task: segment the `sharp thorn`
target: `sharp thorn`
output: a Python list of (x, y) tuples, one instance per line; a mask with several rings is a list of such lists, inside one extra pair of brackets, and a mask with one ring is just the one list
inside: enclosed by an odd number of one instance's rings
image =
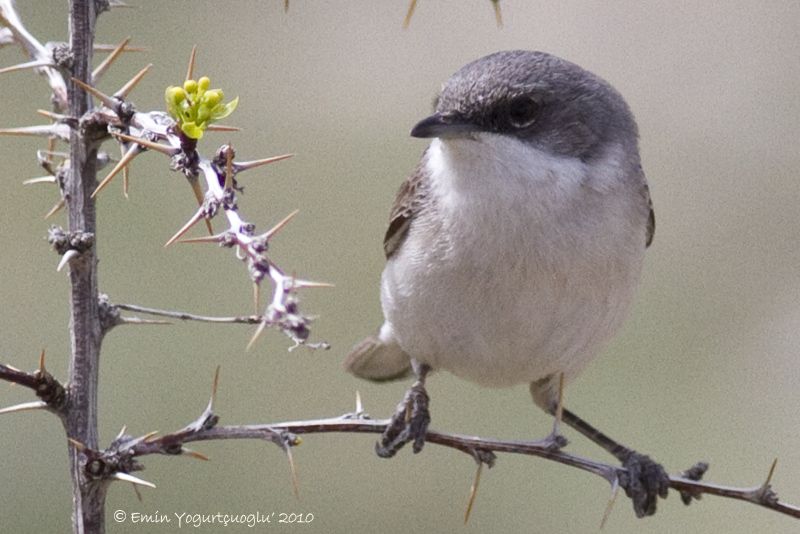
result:
[(123, 194), (126, 199), (130, 198), (129, 197), (129, 167), (123, 167)]
[(227, 190), (232, 189), (233, 185), (233, 169), (232, 165), (233, 159), (233, 149), (229, 141), (227, 146), (226, 155), (225, 179), (224, 188)]
[(237, 173), (254, 168), (272, 163), (290, 158), (294, 156), (294, 154), (286, 154), (282, 155), (267, 158), (245, 162), (238, 162), (233, 164), (233, 169), (235, 173)]
[(143, 151), (137, 144), (133, 144), (105, 178), (100, 182), (91, 195), (91, 198), (95, 198), (99, 192), (103, 190), (118, 173), (124, 168), (137, 156)]
[[(198, 177), (186, 177), (193, 191), (195, 197), (199, 206), (202, 206), (204, 201), (204, 193), (199, 183)], [(205, 219), (205, 224), (208, 231), (209, 235), (213, 235), (213, 229), (211, 221), (209, 219)]]
[(610, 515), (615, 504), (619, 489), (619, 481), (616, 477), (612, 483), (611, 491), (611, 495), (608, 502), (601, 521), (599, 528), (601, 530), (603, 529)]
[(92, 71), (92, 81), (96, 84), (106, 71), (121, 54), (132, 38), (129, 36), (122, 40), (100, 64)]
[(44, 348), (43, 348), (40, 353), (38, 372), (43, 375), (46, 371), (45, 362), (45, 358), (46, 352)]
[(199, 460), (208, 461), (211, 459), (204, 454), (185, 447), (182, 447), (181, 451), (182, 453)]
[(254, 310), (254, 314), (259, 314), (260, 288), (260, 284), (254, 282), (253, 287), (253, 296)]
[(50, 119), (54, 121), (62, 121), (66, 120), (71, 117), (66, 115), (57, 113), (47, 110), (41, 109), (37, 109), (36, 112), (39, 115)]
[(176, 242), (189, 244), (196, 243), (217, 243), (221, 242), (225, 234), (215, 234), (217, 235), (203, 236), (199, 237), (182, 239)]
[(48, 219), (59, 211), (63, 208), (65, 207), (66, 201), (62, 198), (45, 214), (44, 219)]
[[(105, 44), (95, 44), (92, 49), (97, 52), (104, 53), (113, 52), (117, 45)], [(145, 52), (150, 50), (145, 47), (136, 47), (126, 46), (122, 52)]]
[(263, 332), (267, 325), (267, 321), (262, 321), (259, 325), (247, 345), (246, 351), (249, 351)]
[(188, 80), (192, 79), (194, 70), (196, 57), (197, 45), (193, 45), (191, 53), (187, 70), (186, 78), (184, 79)]
[(267, 240), (269, 240), (299, 213), (299, 209), (296, 209), (285, 217), (262, 236)]
[(19, 412), (35, 410), (44, 409), (48, 406), (46, 402), (41, 400), (36, 400), (38, 401), (33, 401), (19, 404), (12, 406), (6, 408), (0, 409), (0, 415)]
[(769, 470), (768, 475), (765, 481), (762, 485), (762, 488), (767, 488), (770, 484), (773, 476), (776, 469), (778, 458), (776, 457), (773, 461)]
[(500, 4), (499, 0), (491, 0), (494, 10), (497, 25), (498, 29), (503, 27), (503, 22)]
[(335, 286), (334, 284), (321, 282), (317, 282), (302, 280), (294, 280), (293, 285), (296, 289), (307, 288), (334, 288)]
[(178, 240), (178, 243), (220, 243), (226, 234), (217, 234), (215, 235), (206, 235), (198, 237), (191, 237), (183, 239)]
[(206, 131), (227, 132), (236, 132), (241, 131), (241, 128), (237, 127), (218, 124), (210, 124), (206, 126)]
[(127, 429), (127, 427), (128, 426), (124, 425), (123, 426), (116, 437), (115, 440), (118, 440), (122, 438), (125, 433)]
[(53, 176), (45, 176), (41, 177), (33, 178), (23, 181), (23, 185), (30, 185), (42, 183), (56, 183), (56, 178)]
[(478, 460), (478, 464), (475, 476), (473, 482), (471, 486), (467, 505), (465, 510), (464, 519), (465, 526), (468, 523), (475, 500), (479, 484), (483, 466), (483, 461)]
[(409, 26), (413, 15), (416, 8), (417, 0), (411, 0), (405, 18), (403, 22), (403, 29), (407, 29)]
[(82, 443), (72, 438), (66, 437), (67, 441), (73, 445), (77, 450), (82, 452), (88, 448)]
[(220, 371), (221, 366), (219, 365), (215, 368), (215, 372), (212, 384), (212, 391), (209, 406), (209, 408), (213, 407), (213, 402), (214, 404), (216, 398), (218, 387)]
[(147, 139), (139, 138), (118, 132), (111, 132), (111, 135), (124, 141), (131, 143), (135, 143), (143, 147), (154, 150), (169, 156), (173, 156), (180, 151), (180, 149), (154, 142)]
[(153, 65), (154, 64), (149, 64), (142, 69), (122, 87), (112, 95), (115, 97), (118, 98), (125, 98), (140, 81)]
[(558, 425), (556, 431), (560, 427), (563, 417), (563, 409), (564, 387), (564, 381), (565, 383), (564, 373), (562, 372), (559, 376), (559, 383), (558, 402), (556, 412), (556, 425)]
[(139, 438), (139, 440), (143, 442), (147, 442), (149, 441), (159, 433), (159, 431), (151, 431), (144, 435)]
[(122, 481), (129, 482), (135, 485), (143, 486), (153, 488), (157, 488), (154, 484), (134, 476), (127, 473), (120, 472), (116, 472), (108, 477), (110, 478)]
[(7, 67), (0, 69), (0, 74), (3, 74), (17, 71), (22, 70), (38, 68), (47, 67), (55, 67), (51, 60), (35, 60)]
[(201, 207), (181, 228), (164, 244), (164, 248), (168, 247), (183, 236), (183, 235), (203, 217), (203, 211)]
[(151, 325), (170, 325), (174, 323), (165, 320), (149, 319), (143, 319), (136, 317), (120, 317), (119, 322), (121, 324)]
[(359, 391), (357, 389), (356, 391), (356, 403), (355, 412), (357, 416), (365, 411), (363, 409), (362, 399)]
[(0, 129), (0, 135), (15, 136), (22, 136), (57, 137), (67, 141), (69, 134), (69, 127), (63, 124), (49, 124), (45, 125), (39, 125), (26, 127), (10, 128), (4, 128)]
[(300, 500), (299, 487), (299, 482), (296, 469), (295, 463), (293, 459), (293, 455), (291, 450), (291, 446), (287, 445), (284, 448), (287, 458), (290, 470), (293, 492), (294, 495), (297, 500)]
[(117, 103), (113, 98), (103, 93), (94, 87), (74, 77), (71, 77), (71, 80), (77, 85), (100, 100), (105, 106), (113, 110)]

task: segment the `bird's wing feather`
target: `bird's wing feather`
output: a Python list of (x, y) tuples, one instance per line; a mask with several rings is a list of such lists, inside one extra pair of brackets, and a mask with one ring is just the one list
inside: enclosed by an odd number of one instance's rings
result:
[(384, 238), (384, 251), (387, 259), (391, 258), (403, 243), (407, 235), (412, 221), (419, 211), (427, 190), (427, 173), (424, 168), (425, 154), (424, 154), (415, 170), (401, 185), (396, 196), (390, 215), (390, 222)]
[(648, 247), (652, 244), (654, 236), (656, 223), (652, 199), (649, 192), (649, 188), (646, 181), (643, 188), (643, 193), (646, 200), (649, 209), (649, 213), (646, 230), (646, 247)]

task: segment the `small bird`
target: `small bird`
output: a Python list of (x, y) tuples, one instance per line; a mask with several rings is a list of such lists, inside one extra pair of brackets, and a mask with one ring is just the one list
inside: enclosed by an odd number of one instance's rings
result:
[[(657, 495), (665, 498), (670, 480), (663, 468), (648, 457), (617, 443), (560, 405), (561, 388), (581, 371), (620, 327), (630, 307), (640, 277), (645, 251), (653, 239), (655, 219), (646, 179), (640, 163), (637, 126), (627, 103), (609, 83), (573, 63), (543, 52), (505, 51), (488, 55), (461, 68), (444, 85), (434, 105), (434, 113), (413, 126), (411, 137), (432, 139), (415, 170), (399, 188), (384, 241), (386, 263), (381, 282), (381, 301), (385, 320), (378, 334), (359, 343), (345, 361), (345, 369), (360, 377), (380, 382), (416, 374), (416, 380), (397, 409), (376, 449), (380, 456), (391, 457), (407, 442), (414, 442), (414, 452), (421, 450), (430, 418), (425, 381), (430, 370), (445, 370), (470, 381), (494, 387), (528, 384), (535, 403), (550, 414), (562, 413), (563, 421), (608, 450), (627, 468), (628, 479), (622, 482), (639, 516), (655, 513)], [(567, 444), (558, 432), (558, 419), (546, 443), (556, 448)]]

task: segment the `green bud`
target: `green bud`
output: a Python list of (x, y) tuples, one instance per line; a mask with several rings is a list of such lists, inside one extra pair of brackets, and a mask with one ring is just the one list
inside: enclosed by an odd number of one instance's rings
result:
[(210, 85), (210, 79), (206, 76), (202, 76), (198, 81), (198, 85), (200, 89), (204, 91), (208, 89)]
[(184, 90), (188, 93), (193, 94), (197, 92), (198, 86), (198, 82), (190, 79), (191, 80), (186, 80), (183, 85)]
[(177, 105), (181, 103), (185, 98), (185, 93), (182, 87), (169, 86), (166, 91), (165, 97), (168, 103), (168, 104)]
[(203, 103), (207, 105), (210, 108), (212, 108), (222, 101), (223, 97), (222, 91), (217, 89), (218, 90), (211, 90), (206, 92), (203, 97)]

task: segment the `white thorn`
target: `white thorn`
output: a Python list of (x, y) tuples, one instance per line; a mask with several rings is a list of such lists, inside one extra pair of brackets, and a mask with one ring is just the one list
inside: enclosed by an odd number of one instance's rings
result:
[(47, 408), (47, 403), (44, 401), (38, 400), (40, 401), (33, 401), (12, 406), (6, 408), (0, 409), (0, 415), (11, 413), (41, 409)]
[(64, 266), (68, 264), (71, 260), (80, 255), (78, 251), (74, 249), (70, 249), (63, 255), (57, 267), (57, 272), (60, 272)]
[(155, 484), (152, 483), (131, 475), (127, 473), (120, 472), (116, 472), (109, 477), (121, 481), (129, 482), (135, 485), (139, 485), (148, 487), (152, 488), (156, 488)]
[(363, 413), (363, 408), (361, 396), (359, 391), (357, 389), (356, 394), (356, 408), (355, 412), (357, 416)]

